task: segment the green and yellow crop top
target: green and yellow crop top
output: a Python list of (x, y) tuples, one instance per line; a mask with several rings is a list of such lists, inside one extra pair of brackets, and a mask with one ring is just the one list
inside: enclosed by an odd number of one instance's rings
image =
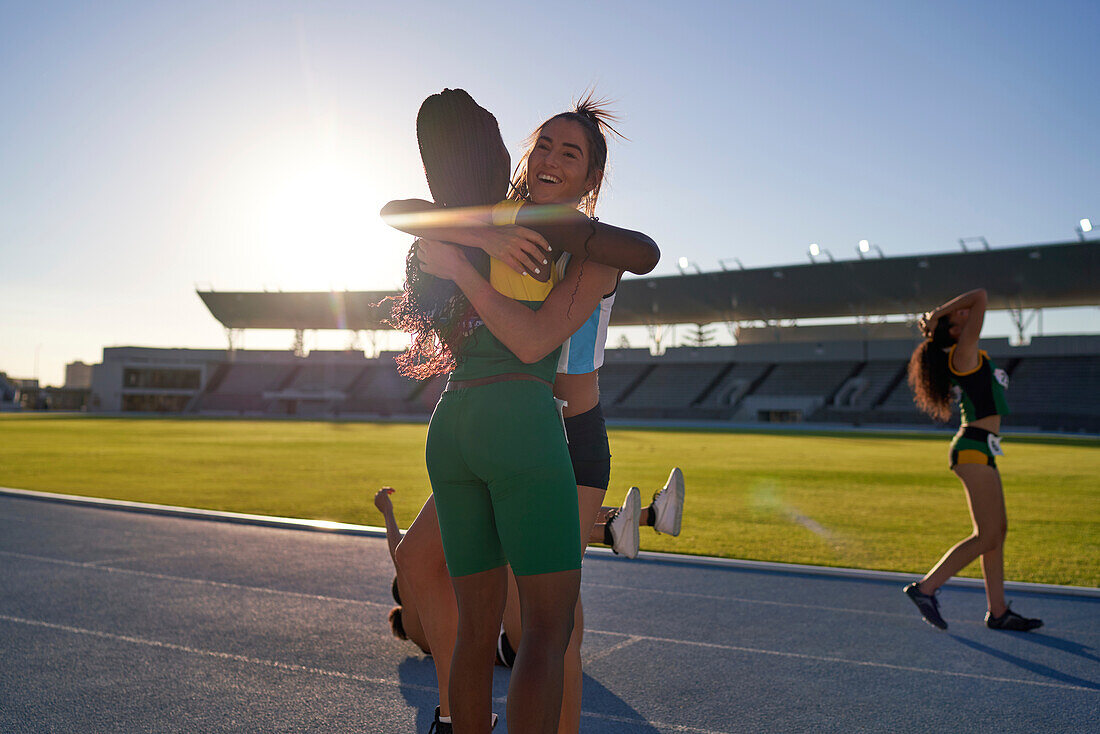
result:
[(995, 365), (984, 350), (979, 350), (979, 365), (968, 372), (957, 372), (953, 363), (956, 345), (948, 351), (948, 364), (951, 375), (951, 384), (955, 388), (960, 407), (962, 425), (992, 415), (1006, 416), (1010, 413), (1005, 396), (1009, 381), (1007, 373)]
[[(553, 384), (555, 378), (560, 346), (534, 364), (526, 364), (517, 357), (478, 319), (464, 344), (451, 378), (457, 380), (474, 379), (513, 372), (531, 374)], [(551, 268), (551, 278), (546, 282), (541, 282), (527, 275), (522, 275), (495, 258), (490, 258), (489, 283), (500, 293), (522, 303), (533, 310), (538, 310), (560, 278), (556, 268)], [(513, 223), (522, 202), (505, 201), (493, 207), (493, 223), (499, 225)]]

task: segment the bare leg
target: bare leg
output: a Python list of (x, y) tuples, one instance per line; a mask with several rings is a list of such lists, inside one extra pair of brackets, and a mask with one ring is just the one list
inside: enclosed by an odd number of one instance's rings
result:
[[(566, 653), (564, 669), (565, 673), (561, 714), (558, 730), (559, 734), (576, 734), (579, 729), (583, 675), (581, 667), (581, 648), (583, 640), (583, 612), (581, 599), (578, 593), (574, 614), (573, 630)], [(594, 521), (599, 513), (606, 490), (598, 488), (578, 485), (578, 502), (579, 508), (580, 538), (588, 538), (594, 527)], [(587, 543), (582, 541), (582, 556)]]
[[(491, 730), (493, 670), (497, 637), (507, 594), (507, 566), (452, 579), (458, 606), (458, 631), (451, 663), (449, 694), (453, 729), (456, 734), (483, 734)], [(509, 695), (509, 724), (511, 720), (511, 695)], [(536, 731), (518, 726), (515, 731)]]
[(405, 581), (411, 589), (436, 670), (440, 701), (441, 716), (450, 716), (448, 693), (451, 662), (458, 626), (458, 609), (450, 577), (447, 571), (433, 495), (427, 501), (397, 547), (395, 561)]
[(980, 556), (982, 556), (982, 566), (990, 612), (997, 617), (1006, 609), (1003, 590), (1003, 545), (1007, 527), (1006, 513), (999, 473), (993, 468), (978, 464), (960, 464), (955, 470), (966, 491), (974, 532), (951, 548), (920, 582), (919, 588), (922, 593), (931, 594), (948, 580)]
[(522, 624), (518, 589), (514, 575), (509, 571), (509, 580), (508, 596), (503, 619), (503, 628), (513, 650), (517, 650), (522, 640)]
[[(562, 705), (565, 655), (573, 629), (574, 611), (578, 601), (581, 572), (576, 570), (516, 577), (520, 596), (523, 633), (511, 678), (508, 697), (508, 729), (525, 734), (552, 734), (557, 731)], [(456, 700), (452, 683), (452, 700)]]

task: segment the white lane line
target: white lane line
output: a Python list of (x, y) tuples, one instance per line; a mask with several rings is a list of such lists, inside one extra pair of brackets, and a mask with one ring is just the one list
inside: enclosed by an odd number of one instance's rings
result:
[(437, 693), (437, 687), (407, 683), (385, 678), (377, 678), (360, 674), (335, 671), (292, 663), (253, 657), (245, 655), (209, 650), (144, 638), (106, 632), (37, 620), (23, 618), (0, 614), (0, 621), (67, 632), (75, 634), (169, 650), (297, 672), (302, 672), (349, 680)]
[(764, 649), (644, 635), (631, 635), (619, 632), (591, 629), (586, 628), (585, 632), (589, 634), (603, 634), (622, 637), (635, 638), (635, 642), (644, 641), (747, 653), (844, 664), (865, 667), (871, 667), (910, 672), (914, 672), (982, 680), (994, 682), (1014, 683), (1044, 687), (1100, 693), (1100, 683), (1095, 688), (1068, 684), (1003, 677), (900, 665), (830, 656)]
[(582, 586), (591, 586), (601, 589), (610, 589), (649, 594), (657, 594), (680, 597), (687, 597), (712, 600), (724, 602), (736, 602), (798, 608), (831, 611), (854, 614), (863, 614), (896, 617), (912, 617), (912, 614), (905, 614), (860, 608), (843, 608), (829, 607), (820, 605), (757, 599), (732, 596), (726, 596), (683, 591), (618, 585), (595, 582), (582, 582)]
[[(713, 730), (636, 718), (632, 718), (588, 712), (581, 710), (581, 717), (628, 724), (635, 726), (649, 726), (654, 728), (679, 732), (687, 732), (695, 734), (734, 734), (730, 732)], [(503, 702), (506, 699), (495, 699)]]
[[(100, 562), (79, 562), (0, 550), (0, 556), (8, 556), (21, 559), (120, 574), (223, 588), (249, 591), (300, 598), (385, 608), (393, 607), (392, 603), (320, 595), (224, 582), (128, 569), (93, 565)], [(582, 582), (582, 586), (592, 586), (603, 589), (613, 589), (663, 595), (702, 598), (726, 602), (731, 601), (756, 604), (831, 611), (843, 613), (900, 618), (909, 617), (914, 615), (863, 609), (836, 608), (796, 603), (702, 594), (698, 593), (613, 585), (594, 582)], [(963, 620), (952, 624), (985, 627), (982, 623)], [(1093, 633), (1083, 630), (1074, 630), (1075, 636), (1094, 637)], [(605, 632), (622, 637), (622, 632)], [(597, 632), (586, 627), (586, 631)]]
[(633, 644), (638, 642), (643, 638), (631, 635), (626, 639), (609, 647), (584, 658), (583, 665), (587, 666), (594, 662)]
[(126, 575), (222, 588), (249, 591), (277, 595), (283, 595), (291, 597), (385, 608), (394, 606), (389, 602), (380, 603), (367, 600), (345, 598), (253, 586), (188, 577), (177, 576), (137, 570), (94, 565), (96, 562), (78, 562), (4, 551), (0, 551), (0, 556), (8, 556), (32, 561), (55, 564), (84, 569)]
[[(436, 687), (403, 682), (396, 680), (369, 676), (238, 654), (209, 650), (144, 638), (118, 634), (54, 623), (0, 614), (0, 621), (48, 629), (166, 650), (272, 668), (289, 672), (304, 673), (401, 689), (411, 689), (435, 694), (439, 691)], [(700, 734), (729, 734), (733, 733), (684, 726), (675, 724), (582, 711), (583, 717), (627, 723), (637, 725), (641, 724), (662, 729)], [(499, 703), (505, 703), (506, 699), (502, 697), (492, 699)]]
[[(842, 613), (895, 618), (916, 618), (916, 612), (894, 612), (863, 608), (844, 608), (802, 603), (710, 594), (642, 587), (608, 584), (600, 582), (582, 582), (582, 586), (588, 586), (603, 590), (617, 590), (647, 594), (656, 594), (677, 597), (686, 597), (726, 602), (732, 602), (804, 609), (815, 611), (826, 611)], [(951, 625), (964, 625), (974, 627), (986, 627), (983, 621), (951, 620)], [(1073, 635), (1091, 637), (1100, 634), (1076, 628)]]
[(136, 556), (119, 557), (83, 562), (82, 565), (89, 567), (102, 567), (107, 564), (120, 563), (124, 563), (134, 561), (143, 561), (151, 559), (180, 558), (196, 555), (192, 550), (185, 552), (151, 554)]

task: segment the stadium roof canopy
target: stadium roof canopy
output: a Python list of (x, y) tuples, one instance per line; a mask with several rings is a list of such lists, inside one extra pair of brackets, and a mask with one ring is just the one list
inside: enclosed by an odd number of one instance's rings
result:
[[(617, 326), (846, 317), (920, 313), (963, 291), (983, 286), (990, 293), (990, 309), (1022, 309), (1100, 305), (1100, 240), (953, 253), (869, 259), (631, 279), (622, 281), (610, 324)], [(395, 292), (247, 293), (200, 291), (199, 295), (217, 320), (229, 329), (384, 330), (388, 309), (378, 303)]]

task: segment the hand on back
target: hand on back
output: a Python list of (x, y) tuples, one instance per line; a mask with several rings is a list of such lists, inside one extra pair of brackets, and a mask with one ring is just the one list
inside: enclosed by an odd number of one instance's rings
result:
[(518, 225), (504, 225), (483, 229), (484, 240), (481, 246), (489, 255), (504, 263), (520, 274), (528, 274), (543, 282), (548, 279), (551, 265), (550, 253), (552, 248), (542, 235), (534, 231)]

